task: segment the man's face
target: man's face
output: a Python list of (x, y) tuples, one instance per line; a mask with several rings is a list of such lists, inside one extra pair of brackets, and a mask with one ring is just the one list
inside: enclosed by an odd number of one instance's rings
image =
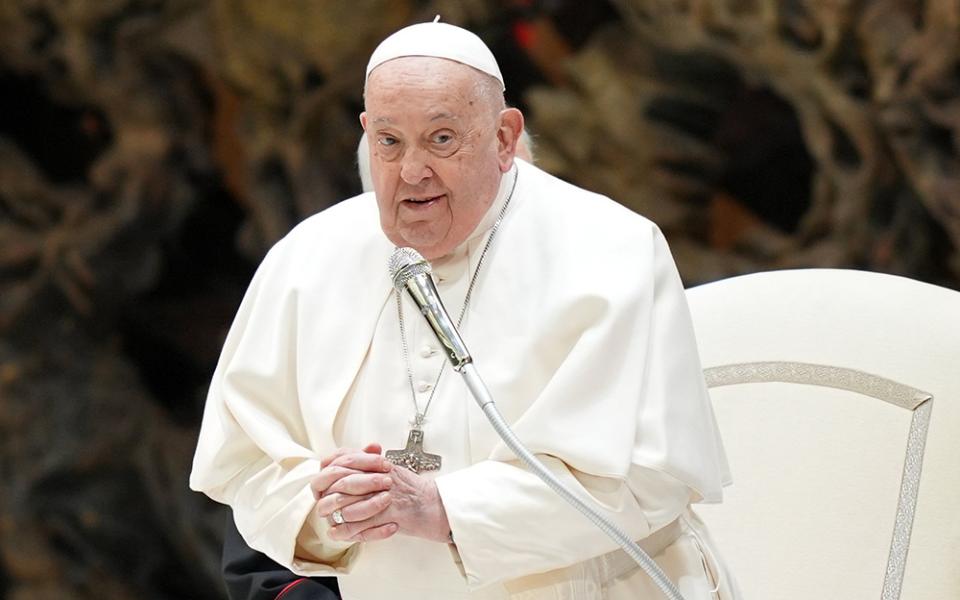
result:
[(369, 139), (371, 171), (383, 231), (393, 244), (413, 247), (429, 260), (446, 255), (464, 241), (477, 226), (496, 196), (501, 176), (512, 164), (516, 134), (512, 130), (513, 115), (509, 113), (504, 125), (504, 111), (499, 111), (496, 99), (483, 92), (483, 75), (467, 66), (448, 60), (424, 57), (405, 57), (389, 61), (377, 67), (368, 78), (365, 97), (365, 109), (361, 121)]

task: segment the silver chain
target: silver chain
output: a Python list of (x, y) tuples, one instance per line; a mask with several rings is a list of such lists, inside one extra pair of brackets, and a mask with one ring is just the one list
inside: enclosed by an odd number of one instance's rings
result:
[[(395, 295), (398, 313), (402, 351), (412, 398), (415, 410), (415, 417), (411, 425), (416, 429), (421, 429), (435, 394), (447, 362), (444, 361), (431, 390), (430, 395), (422, 413), (417, 402), (412, 369), (409, 357), (400, 290), (395, 290)], [(509, 193), (492, 227), (469, 284), (457, 322), (457, 328), (460, 328), (467, 309), (485, 257), (497, 232), (512, 198), (519, 174), (515, 173), (513, 182)]]

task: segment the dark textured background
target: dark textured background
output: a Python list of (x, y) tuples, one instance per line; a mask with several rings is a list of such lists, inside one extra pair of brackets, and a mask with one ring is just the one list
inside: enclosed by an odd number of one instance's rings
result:
[(400, 26), (436, 15), (480, 33), (499, 57), (512, 103), (525, 109), (541, 166), (571, 181), (610, 196), (656, 220), (665, 230), (688, 286), (744, 272), (802, 266), (842, 266), (897, 273), (955, 288), (960, 285), (960, 7), (954, 0), (820, 2), (816, 0), (405, 1), (331, 0), (0, 0), (0, 599), (220, 598), (217, 560), (223, 511), (185, 488), (205, 389), (226, 329), (256, 263), (270, 245), (300, 219), (359, 191), (354, 162), (364, 65), (375, 43)]

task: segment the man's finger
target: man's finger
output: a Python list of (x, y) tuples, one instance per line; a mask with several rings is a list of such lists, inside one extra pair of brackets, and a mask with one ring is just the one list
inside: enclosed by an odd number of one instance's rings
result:
[(399, 530), (399, 526), (395, 523), (387, 523), (382, 525), (366, 529), (356, 535), (350, 539), (357, 541), (369, 541), (382, 540), (390, 537), (396, 534)]
[(396, 533), (399, 527), (395, 522), (385, 521), (381, 515), (380, 517), (356, 522), (345, 522), (342, 524), (333, 526), (328, 530), (328, 534), (331, 539), (338, 540), (363, 541), (371, 541), (380, 539), (384, 539)]
[(361, 496), (354, 496), (346, 494), (336, 493), (331, 493), (321, 496), (318, 500), (315, 509), (322, 515), (328, 516), (336, 510), (341, 509), (354, 503), (367, 500), (377, 493), (372, 493)]
[(328, 466), (340, 466), (350, 468), (359, 471), (386, 473), (393, 469), (393, 465), (383, 457), (378, 454), (366, 453), (352, 453), (340, 455), (330, 462)]
[(363, 451), (367, 453), (376, 454), (382, 454), (382, 446), (378, 443), (371, 443), (364, 447)]
[(325, 457), (321, 459), (321, 469), (327, 466), (337, 458), (345, 454), (350, 453), (356, 452), (356, 450), (351, 448), (338, 448), (334, 453)]
[[(333, 495), (341, 498), (345, 498), (346, 502), (342, 507), (338, 507), (341, 515), (345, 522), (361, 522), (372, 518), (381, 513), (389, 507), (391, 503), (391, 498), (389, 492), (380, 492), (362, 497), (346, 496), (335, 494)], [(318, 504), (318, 510), (323, 514), (328, 514), (325, 506), (321, 508)], [(329, 513), (333, 513), (335, 509), (330, 509)], [(335, 524), (331, 519), (331, 524)]]
[(322, 495), (327, 491), (330, 486), (340, 479), (349, 475), (360, 474), (364, 472), (340, 466), (327, 467), (321, 470), (319, 475), (312, 479), (310, 485), (316, 500), (319, 500)]
[(349, 474), (338, 479), (323, 491), (322, 495), (334, 493), (340, 493), (358, 496), (390, 489), (393, 483), (392, 479), (388, 475), (364, 473)]
[(378, 443), (370, 443), (361, 450), (357, 450), (352, 448), (339, 448), (330, 455), (321, 459), (321, 468), (325, 467), (339, 457), (346, 454), (357, 453), (377, 454), (378, 455), (382, 453), (382, 446)]
[[(316, 505), (316, 509), (320, 515), (328, 516), (336, 510), (362, 502), (370, 500), (380, 494), (385, 494), (388, 492), (375, 492), (364, 495), (352, 495), (337, 493), (333, 493), (324, 496), (319, 499)], [(370, 510), (362, 510), (351, 513), (353, 520), (362, 520), (371, 517), (374, 513), (367, 514)], [(385, 506), (389, 506), (389, 501), (386, 501)], [(381, 499), (378, 503), (384, 503)]]

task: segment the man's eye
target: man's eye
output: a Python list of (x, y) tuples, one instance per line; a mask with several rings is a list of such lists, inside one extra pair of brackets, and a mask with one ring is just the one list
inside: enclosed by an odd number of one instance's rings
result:
[(453, 136), (449, 134), (445, 133), (441, 133), (433, 136), (433, 143), (438, 144), (444, 144), (448, 143), (453, 140)]
[(397, 141), (395, 138), (384, 136), (385, 137), (380, 137), (378, 141), (381, 145), (386, 146), (391, 146), (397, 143)]

